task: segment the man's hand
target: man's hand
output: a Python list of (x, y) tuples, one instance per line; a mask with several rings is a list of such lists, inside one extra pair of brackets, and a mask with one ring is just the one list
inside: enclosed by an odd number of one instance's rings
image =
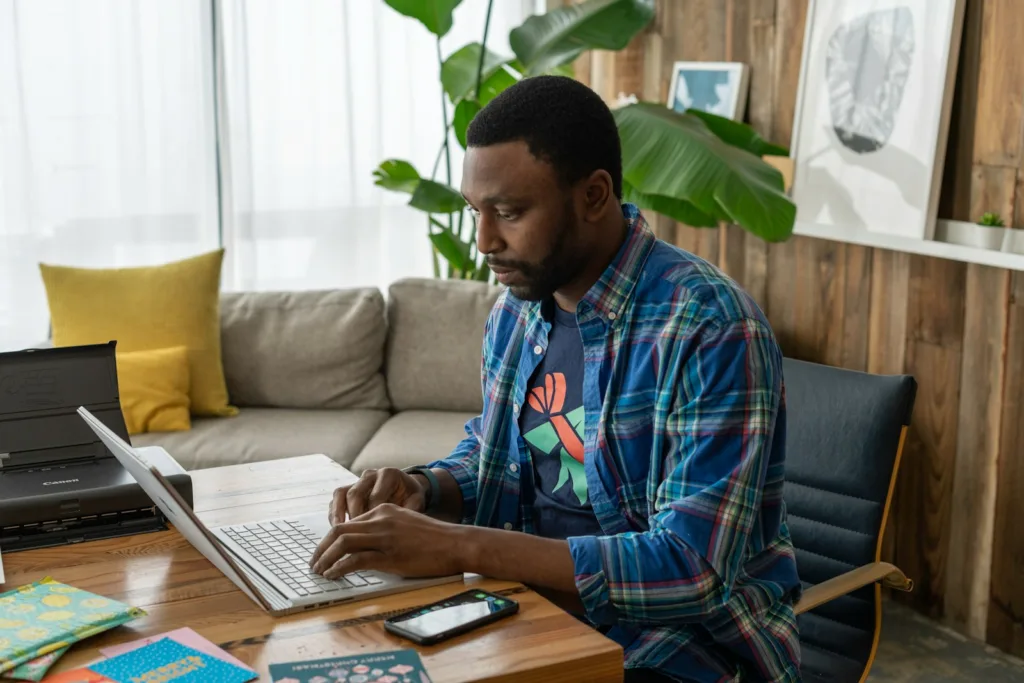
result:
[(374, 569), (409, 577), (438, 576), (460, 573), (464, 570), (458, 553), (465, 545), (459, 542), (463, 529), (459, 525), (443, 522), (392, 503), (375, 505), (372, 510), (347, 522), (334, 524), (330, 532), (324, 537), (310, 562), (313, 571), (329, 579), (335, 579), (354, 571)]
[(344, 522), (347, 516), (354, 519), (379, 506), (388, 503), (419, 512), (425, 511), (426, 493), (426, 480), (422, 477), (415, 477), (396, 468), (384, 468), (377, 470), (366, 470), (356, 483), (335, 490), (329, 514), (329, 520), (332, 526)]

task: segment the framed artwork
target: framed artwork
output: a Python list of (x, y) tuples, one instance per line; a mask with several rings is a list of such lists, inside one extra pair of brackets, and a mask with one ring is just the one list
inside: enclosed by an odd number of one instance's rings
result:
[(681, 113), (688, 109), (695, 109), (740, 121), (744, 115), (747, 101), (749, 70), (746, 64), (731, 62), (681, 62), (674, 63), (670, 85), (668, 103), (669, 108)]
[(791, 152), (795, 165), (791, 196), (797, 206), (797, 222), (811, 234), (815, 225), (856, 232), (865, 230), (918, 239), (933, 239), (963, 20), (964, 0), (810, 0)]

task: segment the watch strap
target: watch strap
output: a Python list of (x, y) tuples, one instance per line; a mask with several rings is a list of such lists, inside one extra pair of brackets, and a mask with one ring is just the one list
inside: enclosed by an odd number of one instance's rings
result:
[(436, 475), (427, 467), (421, 466), (412, 466), (402, 470), (409, 474), (418, 474), (427, 479), (429, 486), (429, 490), (425, 504), (425, 512), (429, 513), (435, 510), (439, 506), (441, 494), (439, 482)]

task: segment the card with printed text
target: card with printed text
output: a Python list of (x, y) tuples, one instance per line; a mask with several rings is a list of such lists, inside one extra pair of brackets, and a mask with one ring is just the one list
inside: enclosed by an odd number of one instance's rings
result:
[(410, 649), (308, 661), (270, 664), (270, 672), (273, 683), (431, 683), (417, 651)]
[(110, 679), (124, 683), (245, 683), (258, 677), (250, 670), (241, 668), (219, 658), (181, 644), (169, 638), (165, 638), (156, 642), (106, 660), (89, 665), (89, 669)]

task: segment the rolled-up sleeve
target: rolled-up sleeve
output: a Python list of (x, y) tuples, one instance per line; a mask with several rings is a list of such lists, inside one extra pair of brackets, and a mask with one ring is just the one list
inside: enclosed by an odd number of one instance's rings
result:
[(665, 624), (702, 620), (728, 602), (760, 510), (765, 477), (771, 453), (777, 416), (782, 399), (782, 358), (769, 327), (762, 320), (741, 319), (707, 329), (700, 340), (675, 362), (679, 370), (673, 375), (677, 393), (671, 407), (664, 442), (671, 445), (667, 453), (651, 455), (664, 458), (666, 475), (658, 489), (654, 513), (649, 519), (649, 530), (602, 537), (576, 537), (568, 539), (575, 566), (576, 585), (589, 618), (595, 623)]

